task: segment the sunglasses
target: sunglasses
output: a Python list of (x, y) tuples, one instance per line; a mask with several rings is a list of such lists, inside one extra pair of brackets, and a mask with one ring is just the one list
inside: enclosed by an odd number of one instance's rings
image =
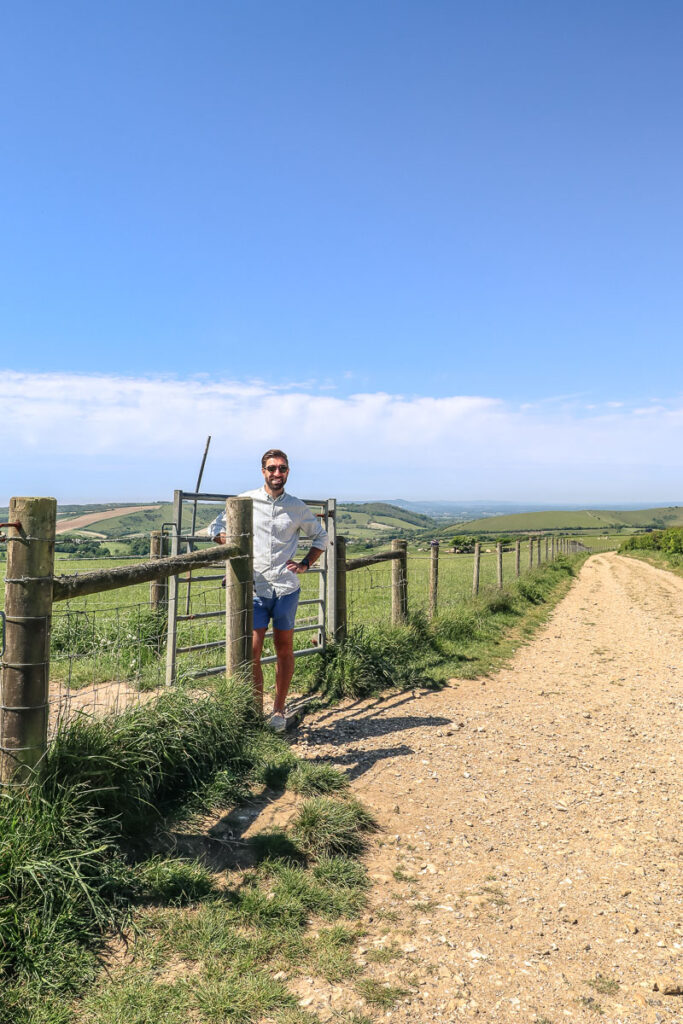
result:
[(289, 467), (285, 465), (279, 465), (275, 466), (265, 466), (266, 472), (271, 473), (271, 474), (276, 472), (285, 473), (289, 471)]

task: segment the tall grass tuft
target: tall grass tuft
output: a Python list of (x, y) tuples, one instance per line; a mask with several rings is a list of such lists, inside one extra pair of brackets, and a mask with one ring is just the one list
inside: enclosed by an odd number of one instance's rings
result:
[(174, 690), (162, 695), (157, 701), (100, 718), (82, 716), (60, 732), (49, 753), (43, 775), (42, 787), (47, 799), (56, 798), (63, 787), (88, 786), (91, 807), (99, 815), (103, 826), (129, 838), (148, 837), (168, 814), (222, 769), (235, 784), (246, 776), (253, 765), (246, 745), (250, 726), (255, 727), (256, 721), (248, 689), (241, 684), (225, 683), (212, 693), (197, 694)]
[[(330, 642), (312, 667), (308, 682), (309, 691), (321, 693), (331, 700), (338, 700), (345, 697), (364, 698), (392, 688), (407, 688), (431, 684), (430, 676), (415, 662), (415, 653), (426, 644), (419, 641), (420, 630), (409, 627), (367, 629), (363, 627), (356, 627), (349, 632), (347, 639), (340, 643)], [(427, 642), (431, 645), (431, 635)]]
[(304, 802), (291, 826), (292, 835), (304, 852), (315, 857), (358, 854), (365, 848), (368, 833), (377, 829), (377, 823), (368, 810), (357, 800), (338, 801), (328, 797), (315, 797)]
[(212, 882), (204, 870), (174, 862), (154, 860), (135, 867), (125, 857), (129, 842), (149, 839), (162, 824), (164, 816), (200, 798), (216, 777), (220, 777), (223, 795), (243, 791), (256, 773), (259, 748), (253, 738), (260, 728), (247, 686), (225, 683), (212, 694), (171, 692), (154, 703), (100, 719), (84, 717), (60, 732), (47, 757), (42, 774), (30, 787), (3, 792), (0, 802), (0, 974), (5, 1004), (12, 1006), (11, 1021), (33, 1020), (36, 1006), (31, 989), (78, 990), (95, 972), (97, 950), (105, 932), (125, 921), (133, 903), (155, 901), (183, 903), (212, 894)]
[(290, 774), (287, 781), (287, 787), (294, 792), (306, 797), (346, 791), (349, 786), (349, 781), (346, 775), (330, 764), (308, 761), (299, 763)]
[(18, 976), (30, 982), (41, 982), (48, 987), (74, 988), (94, 971), (94, 961), (89, 949), (104, 931), (120, 919), (121, 902), (118, 893), (127, 876), (124, 864), (110, 834), (105, 834), (98, 816), (91, 806), (87, 789), (82, 786), (60, 789), (56, 798), (46, 799), (38, 786), (5, 793), (0, 802), (0, 970), (6, 981)]

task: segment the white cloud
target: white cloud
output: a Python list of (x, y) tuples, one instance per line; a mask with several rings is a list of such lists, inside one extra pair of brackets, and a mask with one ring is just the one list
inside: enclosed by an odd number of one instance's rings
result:
[(0, 371), (0, 411), (5, 430), (0, 502), (11, 493), (56, 493), (60, 500), (165, 496), (178, 486), (192, 486), (207, 433), (213, 438), (204, 486), (233, 491), (253, 484), (262, 450), (275, 444), (286, 448), (298, 473), (296, 490), (350, 496), (474, 498), (479, 497), (573, 500), (640, 500), (636, 490), (676, 497), (681, 479), (683, 400), (634, 409), (616, 401), (591, 408), (542, 402), (514, 405), (486, 396), (412, 397), (379, 392), (339, 397), (301, 385), (285, 388), (260, 381), (216, 381), (205, 375), (187, 380), (76, 374), (34, 374)]

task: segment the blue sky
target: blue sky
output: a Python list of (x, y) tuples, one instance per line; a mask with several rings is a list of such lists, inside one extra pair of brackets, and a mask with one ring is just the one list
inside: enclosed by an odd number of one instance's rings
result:
[(682, 500), (682, 176), (683, 8), (678, 3), (416, 2), (198, 2), (29, 2), (4, 9), (0, 67), (2, 125), (0, 283), (1, 308), (0, 409), (5, 425), (0, 500), (15, 493), (54, 493), (61, 500), (154, 499), (193, 482), (207, 433), (215, 437), (206, 476), (223, 490), (251, 485), (262, 447), (286, 441), (300, 470), (297, 490), (353, 497), (507, 498), (558, 502)]

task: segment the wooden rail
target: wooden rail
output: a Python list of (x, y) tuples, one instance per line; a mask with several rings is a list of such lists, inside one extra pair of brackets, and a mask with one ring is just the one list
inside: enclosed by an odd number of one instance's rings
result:
[(402, 558), (402, 552), (397, 550), (393, 550), (373, 555), (364, 556), (346, 560), (346, 571), (352, 571), (356, 569), (369, 566), (391, 560)]
[(132, 566), (104, 569), (71, 576), (67, 575), (55, 577), (53, 581), (52, 600), (55, 602), (167, 578), (189, 569), (242, 556), (243, 552), (239, 546), (217, 545), (213, 548), (180, 555), (170, 556)]

